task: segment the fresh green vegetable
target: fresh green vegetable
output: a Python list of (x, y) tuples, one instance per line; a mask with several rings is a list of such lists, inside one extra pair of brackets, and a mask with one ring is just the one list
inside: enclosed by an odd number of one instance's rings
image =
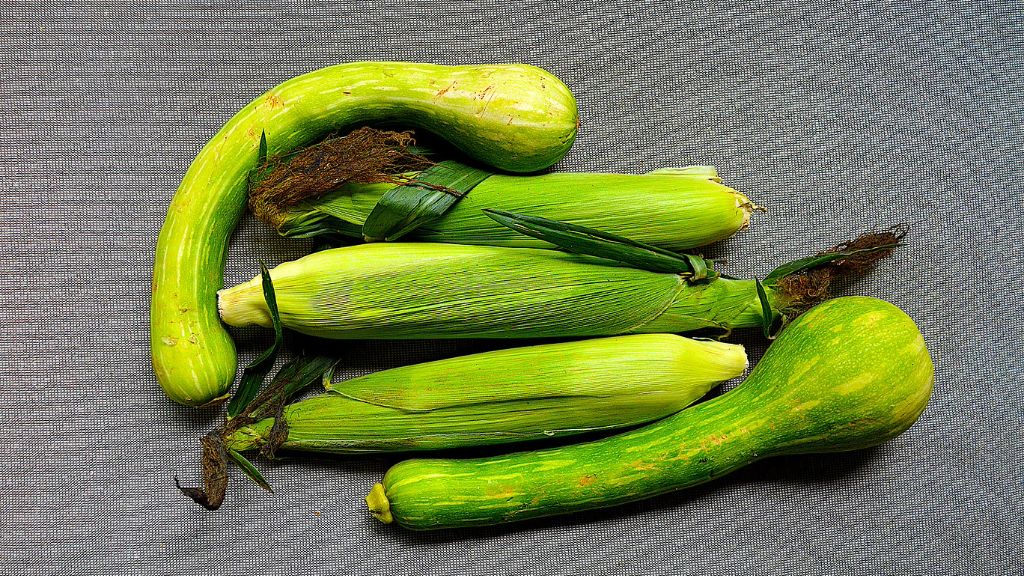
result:
[[(324, 375), (333, 361), (316, 345), (280, 370), (270, 385), (225, 424), (203, 438), (203, 487), (181, 487), (182, 492), (208, 509), (218, 509), (226, 494), (228, 457), (259, 485), (269, 490), (269, 484), (241, 452), (254, 449), (271, 458), (279, 448), (339, 453), (423, 450), (494, 444), (538, 439), (639, 424), (676, 412), (704, 394), (715, 383), (738, 375), (746, 368), (746, 356), (742, 346), (662, 334), (627, 336), (525, 347), (485, 353), (393, 369), (334, 384)], [(323, 377), (328, 392), (287, 406), (289, 400)]]
[[(803, 305), (807, 297), (822, 297), (833, 274), (847, 265), (862, 269), (858, 254), (831, 264), (808, 282), (790, 282), (791, 275), (764, 282), (764, 300), (760, 299), (755, 281), (712, 276), (696, 282), (693, 274), (648, 271), (615, 264), (609, 260), (540, 249), (421, 243), (367, 244), (321, 251), (271, 269), (283, 326), (314, 336), (339, 339), (490, 338), (572, 337), (665, 332), (674, 333), (708, 329), (724, 330), (765, 325), (764, 309), (772, 311), (772, 321)], [(230, 326), (271, 325), (259, 278), (218, 292), (221, 318)], [(865, 254), (870, 260), (882, 257), (883, 251)], [(881, 242), (894, 241), (892, 235), (877, 235)], [(712, 267), (707, 263), (700, 268), (706, 273)]]
[(696, 400), (721, 381), (740, 376), (748, 364), (742, 346), (712, 341), (700, 341), (667, 334), (649, 334), (606, 338), (514, 348), (396, 368), (329, 385), (326, 393), (285, 406), (281, 416), (259, 420), (231, 431), (223, 437), (227, 448), (242, 451), (265, 446), (275, 423), (283, 424), (287, 434), (278, 440), (280, 448), (335, 453), (403, 451), (466, 447), (540, 439), (640, 424), (674, 413)]
[[(673, 250), (683, 250), (725, 239), (748, 225), (751, 213), (756, 207), (746, 196), (722, 184), (711, 167), (691, 167), (669, 170), (665, 169), (642, 175), (602, 173), (551, 173), (537, 176), (491, 175), (477, 185), (442, 217), (422, 225), (406, 238), (422, 241), (519, 247), (551, 247), (547, 243), (518, 233), (495, 222), (482, 211), (486, 208), (533, 215), (588, 226)], [(323, 197), (306, 201), (267, 218), (285, 236), (305, 237), (338, 233), (361, 237), (368, 234), (360, 228), (384, 194), (395, 188), (397, 184), (349, 182)], [(412, 173), (403, 176), (414, 181), (419, 175)], [(452, 199), (441, 193), (440, 199)]]
[(292, 150), (354, 124), (389, 120), (434, 131), (477, 160), (506, 171), (529, 172), (545, 168), (560, 160), (573, 143), (577, 124), (575, 100), (564, 84), (544, 70), (524, 65), (453, 66), (405, 63), (361, 62), (328, 67), (287, 81), (251, 102), (226, 123), (193, 161), (170, 205), (156, 248), (151, 304), (151, 344), (154, 369), (159, 383), (171, 398), (186, 405), (199, 405), (223, 399), (236, 371), (236, 355), (233, 342), (217, 318), (214, 292), (222, 286), (222, 274), (228, 240), (245, 206), (248, 174), (256, 165), (263, 133), (271, 156)]
[(514, 231), (552, 244), (559, 249), (570, 253), (601, 258), (643, 270), (679, 274), (691, 281), (699, 281), (720, 276), (713, 268), (713, 262), (698, 255), (677, 253), (660, 247), (589, 227), (537, 217), (486, 208), (485, 213), (496, 222)]
[(277, 312), (276, 299), (273, 288), (273, 284), (265, 265), (261, 262), (261, 276), (265, 299), (272, 321), (272, 326), (274, 330), (274, 339), (271, 346), (253, 360), (244, 370), (238, 387), (233, 397), (227, 406), (227, 413), (229, 417), (234, 417), (244, 410), (250, 402), (254, 400), (263, 384), (266, 376), (276, 361), (278, 353), (283, 343), (284, 338), (283, 329)]
[(832, 300), (815, 307), (785, 328), (743, 384), (723, 395), (655, 423), (630, 432), (587, 443), (480, 459), (412, 459), (394, 465), (366, 499), (372, 514), (380, 520), (419, 530), (493, 524), (592, 509), (633, 501), (705, 482), (772, 455), (848, 451), (876, 445), (900, 434), (915, 422), (926, 406), (933, 387), (933, 366), (922, 336), (913, 321), (895, 306), (873, 298), (849, 297)]

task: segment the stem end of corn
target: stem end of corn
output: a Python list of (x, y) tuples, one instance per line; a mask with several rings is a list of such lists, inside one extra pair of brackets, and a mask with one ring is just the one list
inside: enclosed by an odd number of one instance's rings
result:
[(373, 517), (385, 524), (390, 524), (394, 520), (390, 510), (390, 504), (385, 493), (384, 486), (380, 483), (375, 483), (370, 492), (365, 498), (369, 511)]
[(273, 327), (273, 321), (267, 309), (262, 294), (262, 282), (259, 276), (252, 280), (230, 288), (225, 288), (217, 291), (217, 298), (218, 314), (223, 322), (230, 326), (241, 327), (254, 325)]

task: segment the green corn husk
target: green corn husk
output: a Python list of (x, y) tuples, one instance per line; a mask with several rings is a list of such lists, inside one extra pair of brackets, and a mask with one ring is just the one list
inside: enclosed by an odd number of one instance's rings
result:
[[(489, 352), (392, 369), (329, 385), (326, 393), (288, 405), (281, 414), (287, 433), (274, 448), (335, 453), (380, 452), (458, 448), (532, 440), (635, 425), (673, 414), (695, 401), (718, 383), (741, 375), (748, 363), (742, 346), (711, 341), (700, 341), (667, 334), (649, 334), (540, 345)], [(228, 450), (242, 451), (262, 448), (271, 439), (275, 418), (266, 418), (234, 430), (223, 438)]]
[[(727, 329), (762, 326), (762, 309), (754, 281), (720, 278), (693, 284), (679, 274), (651, 272), (614, 264), (606, 260), (548, 250), (424, 243), (361, 244), (322, 251), (280, 265), (270, 271), (283, 326), (313, 336), (340, 339), (495, 338), (580, 337), (634, 333), (685, 332), (710, 328)], [(221, 319), (231, 326), (272, 325), (258, 277), (250, 281), (218, 292)], [(767, 298), (776, 313), (787, 307), (786, 295), (766, 285)]]
[[(695, 166), (686, 168), (668, 168), (641, 175), (605, 173), (555, 173), (533, 176), (492, 175), (478, 184), (444, 215), (417, 228), (405, 240), (514, 247), (552, 247), (545, 242), (519, 234), (494, 222), (481, 211), (485, 208), (527, 214), (587, 226), (673, 250), (694, 248), (727, 238), (748, 226), (752, 211), (757, 208), (746, 196), (723, 184), (712, 166)], [(359, 183), (349, 182), (330, 194), (275, 213), (269, 223), (285, 236), (306, 237), (329, 233), (360, 236), (360, 228), (383, 195), (397, 185), (392, 183)], [(417, 173), (408, 173), (403, 177), (415, 180)]]
[[(863, 273), (893, 250), (906, 232), (896, 227), (888, 231), (866, 234), (815, 256), (780, 266), (761, 283), (715, 275), (698, 281), (693, 274), (641, 270), (600, 258), (539, 249), (427, 243), (374, 243), (320, 251), (271, 270), (281, 322), (285, 327), (314, 336), (338, 339), (496, 338), (579, 337), (661, 332), (676, 333), (710, 329), (727, 332), (737, 328), (762, 328), (766, 334), (792, 314), (828, 296), (829, 284), (840, 275)], [(217, 293), (221, 319), (230, 326), (273, 325), (262, 290), (260, 277)]]

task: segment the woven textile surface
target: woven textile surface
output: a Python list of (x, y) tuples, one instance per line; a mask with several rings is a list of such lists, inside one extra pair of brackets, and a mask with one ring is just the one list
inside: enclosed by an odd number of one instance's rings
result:
[[(673, 2), (667, 1), (487, 2), (404, 1), (350, 2), (18, 1), (0, 0), (0, 235), (0, 310), (4, 311), (0, 362), (0, 573), (45, 574), (1024, 574), (1024, 423), (1021, 238), (1024, 12), (1016, 2)], [(387, 468), (390, 459), (306, 457), (258, 464), (277, 491), (267, 495), (233, 469), (226, 505), (215, 513), (196, 507), (174, 488), (173, 477), (199, 482), (198, 438), (219, 422), (220, 414), (176, 406), (158, 388), (149, 362), (148, 307), (155, 240), (170, 198), (196, 152), (235, 111), (270, 87), (292, 76), (327, 65), (354, 60), (407, 60), (449, 64), (520, 61), (544, 67), (562, 78), (578, 97), (581, 116), (580, 138), (557, 170), (643, 172), (665, 166), (714, 164), (727, 182), (769, 209), (736, 237), (712, 249), (733, 276), (762, 277), (775, 265), (871, 229), (911, 223), (907, 245), (867, 278), (842, 286), (843, 293), (876, 295), (902, 307), (920, 324), (937, 366), (934, 396), (919, 422), (905, 434), (875, 449), (845, 454), (768, 459), (704, 486), (604, 511), (487, 529), (414, 534), (372, 521), (361, 499)], [(247, 215), (232, 242), (225, 282), (231, 284), (253, 277), (261, 259), (272, 265), (308, 252), (309, 243), (284, 241)], [(471, 342), (355, 343), (347, 345), (344, 376), (477, 350)], [(246, 361), (267, 342), (266, 330), (235, 331)], [(741, 336), (755, 360), (765, 349), (757, 335)]]

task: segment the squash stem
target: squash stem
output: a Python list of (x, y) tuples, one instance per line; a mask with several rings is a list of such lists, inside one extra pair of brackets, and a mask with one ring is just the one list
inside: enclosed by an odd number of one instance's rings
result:
[(390, 510), (390, 503), (386, 495), (384, 487), (382, 483), (376, 483), (365, 498), (366, 503), (371, 514), (374, 518), (385, 524), (389, 524), (393, 522), (393, 516)]

